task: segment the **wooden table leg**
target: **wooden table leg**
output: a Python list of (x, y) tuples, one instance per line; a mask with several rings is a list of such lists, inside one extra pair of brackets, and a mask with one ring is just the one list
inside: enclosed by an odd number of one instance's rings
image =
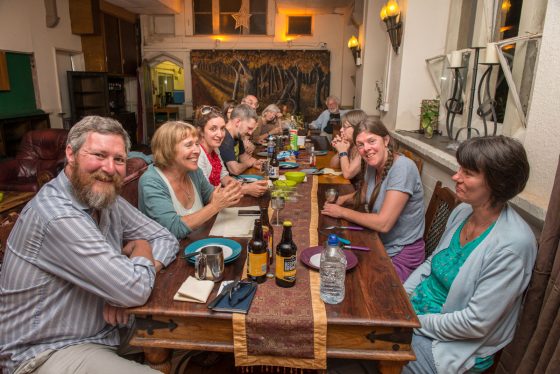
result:
[(144, 347), (143, 350), (144, 350), (145, 358), (152, 369), (158, 370), (166, 374), (170, 374), (171, 370), (171, 356), (172, 350), (163, 348), (152, 348)]
[(404, 365), (408, 364), (407, 363), (406, 361), (379, 361), (378, 364), (378, 368), (380, 373), (385, 374), (400, 374)]

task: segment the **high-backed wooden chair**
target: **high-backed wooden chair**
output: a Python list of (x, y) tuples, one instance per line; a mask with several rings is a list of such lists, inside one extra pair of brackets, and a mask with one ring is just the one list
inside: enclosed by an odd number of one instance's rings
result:
[(430, 256), (439, 243), (445, 229), (446, 224), (451, 212), (459, 203), (454, 192), (450, 189), (446, 187), (442, 187), (442, 181), (437, 181), (425, 215), (425, 231), (424, 233), (425, 249), (426, 258)]
[(5, 217), (0, 220), (0, 269), (1, 269), (5, 252), (6, 244), (11, 231), (15, 224), (19, 216), (19, 213), (11, 212)]
[(416, 165), (418, 169), (420, 176), (422, 173), (423, 163), (423, 159), (411, 151), (407, 149), (405, 149), (401, 147), (399, 150), (400, 154), (401, 153), (406, 157), (412, 160)]

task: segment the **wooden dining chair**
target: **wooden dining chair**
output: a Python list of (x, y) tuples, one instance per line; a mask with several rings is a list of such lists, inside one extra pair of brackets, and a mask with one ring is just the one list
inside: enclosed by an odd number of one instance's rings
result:
[(11, 212), (6, 216), (0, 219), (0, 270), (2, 265), (5, 252), (6, 244), (11, 231), (15, 224), (20, 214), (16, 212)]
[(423, 159), (416, 154), (409, 150), (408, 149), (400, 148), (399, 151), (401, 153), (406, 157), (412, 160), (416, 165), (418, 169), (420, 176), (422, 173), (423, 163)]
[(447, 221), (451, 212), (459, 203), (454, 192), (450, 189), (446, 187), (442, 187), (442, 181), (437, 181), (425, 215), (425, 230), (424, 235), (426, 259), (431, 255), (439, 243), (445, 229)]

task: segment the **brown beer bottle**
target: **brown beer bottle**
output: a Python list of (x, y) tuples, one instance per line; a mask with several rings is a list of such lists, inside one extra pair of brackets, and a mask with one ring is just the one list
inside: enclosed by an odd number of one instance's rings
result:
[(267, 244), (263, 239), (263, 231), (260, 219), (256, 219), (252, 239), (248, 242), (247, 251), (247, 277), (253, 281), (258, 283), (262, 283), (266, 281), (266, 277), (268, 262), (268, 257)]
[(284, 221), (283, 226), (283, 232), (281, 241), (276, 248), (276, 256), (275, 260), (276, 264), (275, 269), (276, 269), (275, 274), (276, 283), (278, 286), (287, 288), (295, 286), (296, 278), (296, 258), (297, 248), (292, 239), (292, 223), (289, 221)]
[(273, 259), (273, 236), (274, 234), (272, 225), (270, 223), (268, 215), (268, 207), (261, 207), (261, 217), (260, 215), (262, 225), (263, 235), (264, 240), (267, 245), (268, 257), (269, 265), (272, 265)]

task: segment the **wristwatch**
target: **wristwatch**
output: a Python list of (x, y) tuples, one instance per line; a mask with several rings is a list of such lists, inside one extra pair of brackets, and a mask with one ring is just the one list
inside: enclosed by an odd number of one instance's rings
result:
[(341, 158), (345, 156), (348, 156), (348, 153), (346, 152), (341, 152), (338, 154), (339, 158)]

